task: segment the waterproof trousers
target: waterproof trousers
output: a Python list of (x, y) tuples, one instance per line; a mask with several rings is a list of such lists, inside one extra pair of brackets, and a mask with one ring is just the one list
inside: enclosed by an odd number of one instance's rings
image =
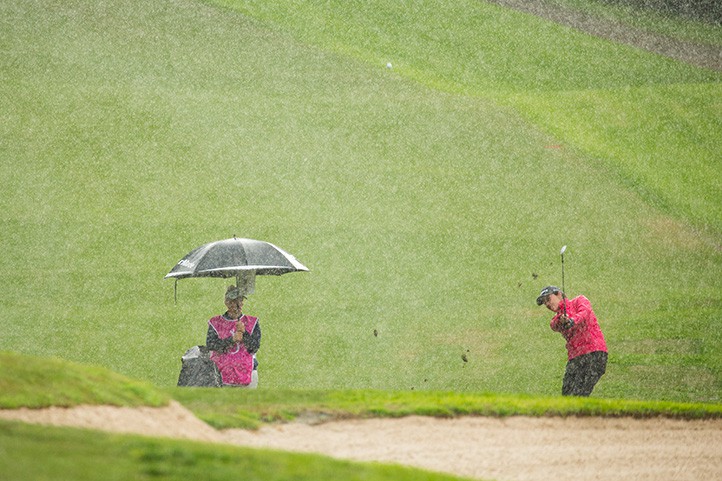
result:
[(599, 380), (606, 371), (608, 355), (605, 351), (596, 351), (590, 353), (578, 356), (568, 361), (563, 381), (562, 392), (562, 396), (589, 396)]

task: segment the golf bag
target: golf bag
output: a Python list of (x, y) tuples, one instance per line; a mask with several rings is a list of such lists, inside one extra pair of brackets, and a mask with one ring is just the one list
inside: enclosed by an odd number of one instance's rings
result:
[(220, 373), (216, 365), (210, 358), (210, 352), (206, 346), (195, 346), (192, 348), (188, 349), (182, 357), (182, 366), (178, 381), (178, 386), (215, 387), (222, 387), (222, 381)]

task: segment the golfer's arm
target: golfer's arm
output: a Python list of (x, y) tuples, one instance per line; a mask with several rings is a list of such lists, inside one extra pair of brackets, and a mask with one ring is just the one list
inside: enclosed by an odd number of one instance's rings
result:
[(591, 316), (592, 308), (591, 304), (587, 299), (582, 299), (577, 307), (577, 310), (573, 318), (576, 324), (581, 324), (585, 323), (589, 320)]

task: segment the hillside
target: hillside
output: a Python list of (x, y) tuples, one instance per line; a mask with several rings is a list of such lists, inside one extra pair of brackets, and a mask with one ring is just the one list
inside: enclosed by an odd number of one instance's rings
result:
[(610, 370), (595, 392), (596, 396), (718, 402), (722, 377), (720, 353), (722, 206), (720, 152), (722, 74), (600, 39), (533, 16), (485, 2), (420, 2), (417, 9), (402, 9), (394, 2), (314, 4), (180, 0), (155, 2), (9, 1), (0, 5), (0, 96), (3, 100), (0, 233), (5, 250), (0, 266), (2, 349), (97, 364), (165, 387), (175, 384), (184, 350), (205, 341), (206, 320), (222, 309), (223, 280), (181, 280), (174, 304), (173, 283), (162, 278), (194, 246), (235, 235), (271, 241), (297, 256), (312, 272), (258, 280), (247, 310), (260, 318), (264, 337), (259, 356), (262, 388), (437, 390), (557, 394), (565, 361), (563, 340), (548, 329), (549, 314), (533, 304), (541, 286), (560, 283), (559, 248), (568, 244), (566, 290), (591, 298), (610, 347)]

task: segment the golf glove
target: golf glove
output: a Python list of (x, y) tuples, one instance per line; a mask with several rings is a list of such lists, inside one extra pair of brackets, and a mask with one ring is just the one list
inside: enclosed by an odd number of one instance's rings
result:
[(562, 316), (560, 319), (562, 328), (564, 329), (568, 329), (574, 326), (574, 320), (570, 317), (566, 316)]

